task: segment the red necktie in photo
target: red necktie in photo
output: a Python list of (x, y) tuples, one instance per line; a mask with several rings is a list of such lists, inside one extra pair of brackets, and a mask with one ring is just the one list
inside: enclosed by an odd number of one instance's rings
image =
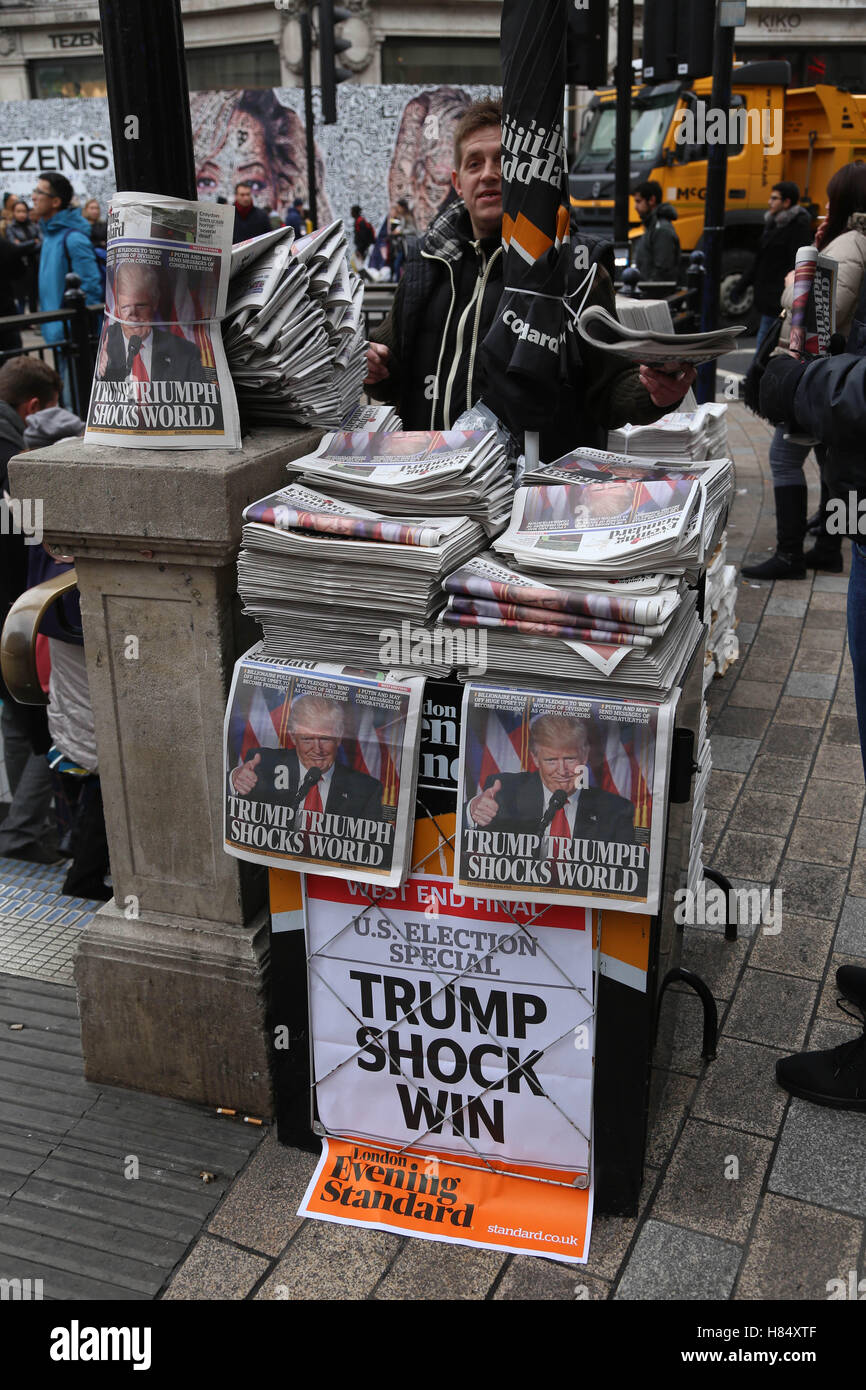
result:
[[(560, 807), (556, 812), (553, 818), (550, 829), (550, 835), (555, 838), (571, 839), (571, 832), (564, 807)], [(555, 849), (551, 857), (559, 857)]]
[(303, 809), (305, 813), (314, 812), (321, 813), (323, 810), (323, 805), (317, 783), (310, 788), (306, 796), (304, 802)]

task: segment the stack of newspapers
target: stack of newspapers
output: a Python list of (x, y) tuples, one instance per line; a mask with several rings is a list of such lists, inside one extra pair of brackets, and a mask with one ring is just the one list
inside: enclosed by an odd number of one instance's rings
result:
[(726, 459), (681, 468), (587, 449), (531, 470), (515, 496), (510, 526), (493, 544), (494, 553), (479, 557), (444, 581), (449, 603), (441, 619), (443, 626), (479, 627), (485, 631), (487, 667), (520, 684), (544, 675), (553, 680), (610, 681), (625, 691), (658, 691), (670, 688), (701, 634), (695, 595), (686, 582), (700, 570), (707, 547), (717, 539), (732, 489), (734, 469)]
[(395, 408), (389, 405), (365, 404), (359, 403), (350, 409), (340, 422), (338, 429), (342, 432), (370, 431), (377, 432), (383, 431), (388, 432), (402, 430), (402, 422)]
[(361, 430), (326, 434), (315, 451), (292, 461), (288, 467), (292, 477), (303, 485), (326, 492), (328, 496), (375, 509), (387, 516), (415, 519), (462, 515), (480, 523), (489, 537), (503, 530), (511, 513), (513, 497), (513, 472), (506, 456), (502, 437), (497, 431), (456, 429), (444, 431), (380, 432)]
[(714, 676), (723, 676), (732, 662), (739, 656), (739, 643), (735, 632), (736, 622), (735, 612), (737, 593), (737, 569), (726, 562), (726, 535), (723, 535), (706, 571), (705, 610), (709, 625), (704, 683), (705, 688)]
[(649, 571), (681, 575), (701, 564), (709, 541), (715, 536), (733, 489), (734, 469), (730, 459), (709, 460), (685, 466), (582, 449), (527, 473), (515, 496), (510, 525), (493, 547), (518, 565), (525, 564), (533, 571), (620, 577)]
[(428, 626), (444, 603), (441, 580), (482, 548), (486, 538), (480, 523), (463, 515), (400, 519), (331, 497), (297, 483), (292, 483), (246, 508), (238, 566), (238, 585), (245, 611), (262, 625), (265, 652), (271, 656), (343, 662), (377, 670), (382, 664), (383, 631)]
[(724, 457), (727, 447), (727, 408), (725, 404), (707, 403), (692, 411), (681, 410), (669, 413), (653, 424), (642, 426), (625, 425), (608, 433), (609, 450), (625, 455), (669, 461), (700, 461)]
[(365, 336), (362, 313), (363, 283), (349, 268), (347, 245), (342, 223), (337, 221), (295, 242), (289, 228), (243, 243), (235, 250), (223, 336), (228, 361), (243, 418), (252, 422), (284, 422), (335, 427), (357, 403), (366, 371)]
[(704, 837), (707, 815), (706, 798), (712, 765), (711, 746), (707, 733), (708, 723), (708, 712), (706, 702), (702, 700), (694, 759), (697, 766), (692, 791), (690, 842), (687, 887), (696, 895), (704, 873), (703, 859)]
[(441, 618), (442, 625), (484, 629), (486, 666), (492, 678), (501, 676), (516, 685), (531, 686), (541, 677), (559, 681), (579, 680), (602, 685), (609, 681), (629, 693), (668, 690), (701, 633), (694, 596), (677, 577), (655, 573), (621, 581), (575, 578), (566, 572), (543, 576), (504, 565), (496, 555), (486, 551), (446, 577), (443, 585), (449, 600)]

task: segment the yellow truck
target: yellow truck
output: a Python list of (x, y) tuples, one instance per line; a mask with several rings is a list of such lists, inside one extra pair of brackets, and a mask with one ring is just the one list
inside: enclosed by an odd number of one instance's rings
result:
[[(866, 97), (829, 85), (792, 89), (788, 62), (769, 60), (735, 65), (732, 71), (732, 101), (727, 123), (711, 111), (711, 77), (632, 89), (631, 190), (645, 180), (655, 179), (663, 188), (663, 198), (677, 210), (676, 228), (684, 255), (697, 247), (703, 231), (707, 176), (707, 147), (725, 129), (729, 146), (720, 310), (725, 318), (741, 320), (750, 299), (735, 310), (731, 289), (752, 263), (762, 231), (771, 185), (783, 179), (793, 180), (816, 219), (824, 213), (828, 178), (843, 164), (866, 157)], [(584, 119), (580, 150), (570, 170), (570, 192), (583, 231), (613, 237), (616, 90), (607, 89), (594, 92)], [(642, 234), (640, 220), (630, 199), (630, 237)]]

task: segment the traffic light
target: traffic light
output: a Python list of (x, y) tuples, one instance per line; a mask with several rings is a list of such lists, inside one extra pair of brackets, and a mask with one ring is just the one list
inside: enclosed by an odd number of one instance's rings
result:
[(322, 119), (324, 124), (333, 124), (337, 122), (336, 93), (337, 84), (352, 77), (352, 72), (336, 64), (336, 56), (352, 47), (351, 41), (335, 33), (338, 25), (351, 18), (350, 11), (334, 4), (332, 0), (319, 0), (319, 39), (320, 51)]
[(590, 0), (586, 3), (576, 4), (574, 0), (568, 0), (567, 59), (566, 80), (568, 84), (592, 87), (602, 87), (608, 84), (608, 53), (609, 7), (608, 0)]
[(643, 77), (645, 82), (656, 84), (680, 79), (708, 76), (713, 72), (713, 44), (716, 0), (644, 0), (643, 41)]

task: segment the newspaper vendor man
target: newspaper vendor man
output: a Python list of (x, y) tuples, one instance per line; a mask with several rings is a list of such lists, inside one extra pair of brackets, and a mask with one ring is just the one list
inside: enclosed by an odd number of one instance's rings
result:
[(118, 267), (114, 282), (114, 317), (120, 321), (112, 323), (104, 337), (98, 363), (97, 377), (103, 381), (120, 382), (131, 380), (152, 381), (205, 382), (199, 349), (185, 338), (158, 326), (160, 295), (160, 277), (153, 267), (125, 262)]
[[(504, 287), (503, 274), (501, 156), (501, 102), (488, 100), (471, 104), (455, 127), (453, 184), (457, 199), (435, 218), (421, 242), (410, 250), (391, 312), (368, 345), (368, 394), (396, 405), (406, 430), (447, 428), (482, 396), (484, 384), (477, 350), (492, 325)], [(669, 363), (670, 373), (628, 365), (580, 341), (581, 376), (562, 390), (554, 416), (541, 434), (541, 458), (554, 459), (580, 445), (606, 448), (607, 431), (623, 424), (651, 424), (679, 403), (695, 379), (694, 368)], [(587, 302), (615, 312), (614, 292), (608, 272), (599, 263)], [(572, 228), (572, 244), (586, 247), (590, 261), (608, 248)], [(586, 273), (572, 268), (566, 293), (575, 291)]]
[(487, 785), (467, 805), (467, 828), (499, 830), (514, 835), (547, 835), (549, 857), (558, 857), (550, 840), (573, 839), (634, 844), (634, 805), (622, 796), (585, 785), (590, 749), (588, 721), (569, 715), (544, 714), (534, 720), (529, 730), (529, 749), (536, 771), (498, 774), (487, 779)]
[(345, 730), (343, 707), (340, 702), (319, 696), (302, 695), (293, 702), (288, 721), (288, 729), (295, 747), (291, 750), (260, 747), (250, 750), (244, 762), (229, 774), (230, 789), (235, 795), (297, 810), (302, 828), (313, 826), (309, 814), (301, 818), (300, 812), (373, 820), (383, 820), (381, 781), (336, 761)]

